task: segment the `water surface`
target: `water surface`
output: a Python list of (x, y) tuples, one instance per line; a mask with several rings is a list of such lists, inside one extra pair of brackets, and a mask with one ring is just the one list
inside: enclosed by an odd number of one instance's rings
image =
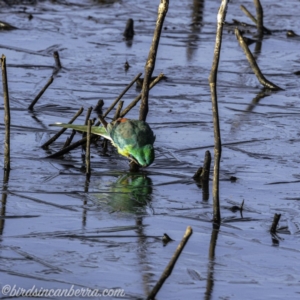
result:
[[(213, 128), (208, 78), (213, 58), (218, 1), (171, 1), (161, 37), (154, 76), (162, 72), (168, 77), (150, 92), (150, 110), (147, 120), (156, 133), (156, 162), (141, 173), (133, 174), (128, 173), (128, 162), (109, 147), (108, 156), (101, 155), (100, 143), (91, 147), (92, 178), (87, 185), (84, 170), (84, 153), (80, 147), (60, 159), (45, 159), (47, 155), (61, 149), (70, 132), (66, 132), (45, 151), (40, 146), (58, 130), (47, 125), (56, 122), (68, 122), (81, 106), (86, 110), (103, 98), (107, 108), (134, 77), (143, 70), (153, 35), (159, 1), (28, 1), (21, 3), (6, 1), (1, 4), (0, 20), (11, 24), (19, 29), (1, 32), (0, 50), (6, 55), (11, 107), (11, 168), (8, 183), (3, 185), (0, 227), (1, 287), (7, 284), (27, 289), (34, 285), (39, 288), (89, 288), (93, 289), (122, 288), (129, 299), (145, 299), (172, 256), (188, 225), (192, 226), (193, 232), (171, 275), (159, 293), (158, 299), (299, 299), (299, 217), (300, 183), (299, 162), (300, 90), (299, 77), (293, 73), (300, 70), (299, 38), (286, 38), (286, 30), (293, 30), (299, 34), (299, 2), (294, 0), (284, 3), (263, 2), (265, 13), (264, 25), (274, 32), (250, 47), (266, 77), (285, 90), (277, 92), (263, 92), (232, 32), (233, 26), (225, 25), (218, 79), (220, 122), (223, 145), (220, 189), (222, 224), (218, 233), (212, 229), (212, 197), (203, 201), (202, 190), (191, 178), (203, 161), (206, 149), (213, 153)], [(59, 52), (63, 67), (57, 74), (53, 82), (31, 112), (26, 109), (54, 72), (53, 51)], [(251, 23), (239, 8), (239, 3), (234, 2), (229, 5), (226, 21), (230, 23), (235, 19)], [(128, 18), (134, 18), (136, 33), (132, 42), (125, 42), (122, 35)], [(282, 213), (278, 237), (272, 237), (269, 232), (274, 213)], [(126, 107), (139, 92), (133, 86), (123, 98)], [(234, 205), (238, 205), (245, 200), (243, 214), (229, 210)], [(174, 240), (164, 246), (161, 239), (165, 232)], [(253, 38), (256, 28), (246, 27), (247, 36)], [(137, 119), (139, 105), (127, 115)], [(243, 4), (254, 13), (253, 2), (247, 1)], [(4, 142), (4, 125), (2, 120), (0, 140)], [(83, 113), (75, 123), (82, 124), (85, 118)], [(131, 67), (126, 72), (123, 65), (127, 60)], [(230, 176), (237, 176), (237, 182), (230, 182)], [(75, 141), (82, 136), (76, 133)]]

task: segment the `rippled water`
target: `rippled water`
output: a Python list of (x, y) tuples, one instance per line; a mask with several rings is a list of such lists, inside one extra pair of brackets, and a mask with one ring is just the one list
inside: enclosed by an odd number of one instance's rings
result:
[[(223, 145), (220, 189), (222, 224), (218, 232), (212, 229), (212, 198), (203, 201), (202, 191), (191, 177), (203, 162), (206, 149), (213, 153), (213, 128), (208, 78), (213, 58), (218, 1), (171, 1), (161, 37), (154, 76), (162, 72), (168, 77), (150, 91), (150, 111), (147, 119), (156, 134), (156, 162), (143, 172), (131, 175), (128, 171), (128, 162), (109, 147), (108, 156), (103, 156), (100, 144), (92, 146), (92, 173), (90, 184), (86, 183), (84, 153), (80, 147), (60, 159), (48, 159), (44, 157), (61, 149), (70, 132), (66, 132), (45, 151), (40, 146), (58, 130), (47, 125), (56, 122), (68, 122), (81, 106), (87, 109), (104, 98), (106, 109), (137, 74), (143, 71), (156, 21), (158, 1), (1, 1), (0, 20), (19, 28), (15, 30), (1, 31), (0, 51), (6, 55), (11, 108), (11, 168), (8, 183), (3, 185), (0, 225), (0, 284), (25, 288), (57, 288), (124, 289), (126, 296), (121, 298), (145, 299), (172, 256), (188, 225), (192, 226), (193, 232), (172, 273), (158, 294), (156, 299), (298, 299), (300, 291), (299, 256), (300, 173), (299, 168), (300, 87), (299, 76), (293, 73), (300, 70), (299, 37), (288, 38), (285, 31), (292, 30), (299, 34), (299, 0), (275, 4), (271, 1), (263, 1), (265, 15), (264, 24), (274, 33), (265, 36), (262, 42), (250, 46), (264, 75), (285, 90), (264, 93), (235, 38), (232, 25), (225, 25), (218, 77), (218, 90), (221, 130)], [(26, 109), (51, 76), (55, 68), (53, 51), (58, 51), (63, 68), (56, 75), (53, 82), (31, 112)], [(234, 1), (229, 4), (226, 21), (231, 23), (233, 19), (251, 23), (239, 8), (240, 3)], [(123, 40), (123, 32), (128, 18), (134, 18), (136, 35), (131, 43)], [(282, 213), (277, 237), (271, 236), (269, 230), (275, 213)], [(139, 92), (133, 86), (123, 98), (126, 107)], [(244, 213), (231, 211), (232, 205), (239, 205), (245, 200)], [(161, 239), (165, 232), (174, 240), (164, 246)], [(248, 26), (245, 35), (252, 38), (257, 30)], [(255, 15), (252, 0), (242, 3)], [(127, 115), (137, 119), (139, 105)], [(84, 112), (75, 123), (82, 124), (86, 118)], [(131, 67), (126, 72), (123, 65), (127, 60)], [(231, 176), (238, 177), (236, 182), (229, 181)], [(75, 141), (82, 136), (76, 133)], [(0, 125), (4, 134), (3, 120)]]

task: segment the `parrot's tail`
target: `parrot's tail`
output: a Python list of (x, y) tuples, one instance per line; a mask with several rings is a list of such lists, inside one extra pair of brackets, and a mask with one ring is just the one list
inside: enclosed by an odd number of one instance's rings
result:
[[(54, 126), (66, 128), (70, 128), (76, 130), (76, 131), (87, 132), (87, 125), (78, 125), (70, 124), (58, 123), (54, 123), (56, 124), (51, 124), (48, 126)], [(111, 138), (104, 127), (92, 126), (91, 129), (91, 133), (97, 135), (103, 136), (103, 137), (108, 139), (111, 140)]]

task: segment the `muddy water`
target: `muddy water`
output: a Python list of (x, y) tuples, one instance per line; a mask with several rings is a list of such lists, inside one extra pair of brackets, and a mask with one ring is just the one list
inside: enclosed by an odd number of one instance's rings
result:
[[(202, 191), (191, 178), (202, 163), (206, 149), (213, 153), (213, 136), (210, 94), (207, 80), (212, 62), (218, 1), (186, 1), (171, 1), (160, 44), (154, 76), (162, 72), (168, 77), (151, 91), (148, 120), (156, 134), (157, 157), (154, 164), (139, 174), (128, 174), (128, 162), (109, 147), (108, 157), (101, 155), (101, 147), (92, 146), (92, 175), (90, 184), (86, 184), (84, 169), (84, 156), (80, 147), (61, 159), (46, 159), (46, 155), (59, 151), (68, 135), (68, 131), (45, 151), (40, 146), (58, 130), (47, 125), (58, 121), (66, 123), (81, 106), (86, 110), (102, 98), (107, 108), (138, 72), (143, 72), (156, 20), (158, 1), (51, 1), (1, 2), (0, 20), (16, 26), (17, 30), (1, 31), (1, 51), (7, 58), (12, 123), (11, 138), (11, 169), (7, 186), (3, 185), (1, 217), (0, 268), (1, 287), (8, 285), (18, 288), (56, 288), (125, 289), (125, 298), (144, 299), (159, 278), (182, 237), (187, 226), (192, 226), (194, 232), (170, 276), (159, 293), (156, 299), (298, 299), (300, 291), (299, 234), (300, 193), (299, 152), (300, 83), (295, 72), (300, 70), (299, 37), (286, 38), (286, 29), (300, 34), (299, 2), (294, 0), (283, 4), (264, 0), (265, 24), (274, 33), (251, 47), (265, 76), (285, 90), (278, 92), (263, 92), (232, 32), (234, 27), (226, 24), (218, 77), (218, 93), (223, 149), (221, 167), (221, 205), (222, 225), (218, 232), (212, 230), (212, 198), (203, 201)], [(54, 72), (53, 51), (59, 51), (63, 67), (31, 113), (26, 109)], [(122, 35), (127, 18), (134, 18), (136, 35), (131, 43), (125, 42)], [(239, 3), (234, 2), (229, 5), (227, 21), (234, 19), (250, 23), (240, 10)], [(282, 213), (278, 237), (272, 237), (269, 232), (274, 213)], [(129, 104), (139, 91), (132, 87), (124, 97), (125, 105)], [(244, 214), (229, 210), (234, 205), (238, 205), (245, 200)], [(165, 232), (175, 241), (164, 246), (161, 239)], [(253, 38), (256, 29), (246, 26), (247, 36)], [(242, 3), (254, 13), (253, 2)], [(127, 116), (137, 119), (137, 107)], [(123, 65), (127, 60), (131, 67), (126, 72)], [(237, 182), (230, 182), (230, 176), (237, 176)], [(75, 122), (84, 123), (84, 114)]]

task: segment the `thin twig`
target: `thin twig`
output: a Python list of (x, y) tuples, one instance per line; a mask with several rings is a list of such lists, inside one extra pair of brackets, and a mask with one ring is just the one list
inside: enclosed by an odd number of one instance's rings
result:
[(117, 120), (119, 118), (120, 114), (121, 111), (124, 103), (124, 101), (120, 101), (115, 112), (115, 114), (113, 118), (113, 120)]
[(171, 274), (176, 262), (180, 255), (188, 240), (192, 233), (193, 232), (191, 227), (189, 226), (188, 226), (184, 235), (180, 243), (176, 249), (169, 263), (158, 281), (148, 296), (147, 299), (148, 300), (154, 299), (156, 295), (159, 291), (165, 281)]
[(9, 101), (8, 82), (7, 78), (6, 61), (6, 57), (3, 53), (2, 56), (1, 60), (2, 78), (3, 87), (4, 107), (4, 115), (5, 131), (4, 152), (4, 169), (7, 171), (11, 170), (10, 169), (10, 105)]
[(102, 109), (104, 105), (104, 103), (103, 99), (100, 99), (97, 104), (94, 110), (97, 112), (98, 119), (101, 121), (98, 121), (95, 125), (95, 126), (99, 126), (100, 124), (101, 123), (104, 127), (106, 129), (108, 125), (108, 123), (103, 116), (103, 111)]
[(256, 25), (257, 23), (257, 21), (255, 17), (249, 12), (245, 6), (241, 5), (240, 4), (240, 8), (244, 13), (244, 14), (250, 18)]
[(100, 115), (104, 114), (103, 113), (104, 100), (103, 99), (99, 99), (94, 109), (95, 113), (96, 111), (97, 116)]
[[(141, 98), (142, 94), (140, 93), (120, 114), (120, 117), (124, 117), (139, 101)], [(160, 73), (155, 80), (152, 81), (149, 87), (149, 90), (153, 88), (164, 76), (164, 74), (162, 73)]]
[[(4, 185), (2, 193), (1, 203), (1, 207), (0, 214), (1, 216), (5, 216), (6, 212), (7, 196), (7, 191), (6, 193), (7, 187), (7, 185)], [(5, 222), (5, 218), (0, 218), (0, 236), (4, 235), (3, 234)]]
[(101, 123), (104, 127), (106, 129), (108, 125), (108, 123), (104, 118), (102, 115), (98, 115), (98, 119), (99, 118)]
[(200, 168), (199, 166), (199, 168), (195, 173), (193, 176), (194, 181), (195, 180), (199, 180), (200, 181), (201, 180), (201, 176), (203, 169), (202, 165)]
[(265, 78), (258, 66), (255, 59), (252, 54), (247, 44), (244, 40), (238, 28), (235, 29), (235, 34), (239, 43), (239, 44), (242, 48), (245, 54), (252, 69), (260, 83), (267, 88), (273, 90), (281, 90), (283, 89), (274, 84)]
[(106, 111), (103, 115), (104, 119), (108, 114), (115, 106), (118, 102), (130, 88), (142, 74), (143, 73), (139, 73), (128, 85), (122, 92), (115, 100)]
[(78, 147), (83, 145), (87, 142), (87, 138), (86, 137), (64, 148), (57, 152), (46, 157), (47, 158), (56, 158), (61, 156), (65, 154)]
[[(99, 120), (101, 119), (101, 116), (103, 119), (103, 112), (104, 100), (102, 99), (100, 99), (94, 109), (94, 110), (97, 114)], [(99, 126), (101, 123), (102, 122), (98, 121), (95, 125), (95, 126)]]
[[(87, 139), (86, 137), (80, 140), (79, 140), (65, 148), (61, 149), (61, 150), (46, 157), (47, 158), (56, 158), (60, 157), (74, 149), (75, 149), (80, 146), (84, 145), (87, 141)], [(98, 137), (97, 135), (93, 135), (93, 136), (91, 141), (95, 141)]]
[(203, 201), (207, 201), (209, 198), (209, 179), (211, 160), (211, 154), (209, 150), (208, 149), (205, 153), (205, 157), (201, 174), (202, 195), (202, 197)]
[(260, 2), (260, 0), (254, 0), (254, 3), (256, 10), (257, 24), (256, 22), (258, 34), (258, 38), (261, 39), (263, 38), (263, 10), (262, 6)]
[(196, 172), (193, 177), (196, 180), (209, 180), (209, 176), (211, 160), (211, 155), (209, 150), (208, 149), (205, 153), (205, 159), (204, 157), (203, 167), (200, 167)]
[(212, 100), (212, 108), (214, 128), (214, 165), (213, 188), (213, 221), (218, 224), (220, 224), (221, 220), (219, 194), (219, 184), (220, 162), (222, 149), (220, 129), (219, 122), (219, 117), (217, 95), (217, 74), (220, 56), (221, 47), (223, 30), (223, 25), (225, 21), (226, 13), (228, 4), (228, 0), (222, 0), (221, 6), (220, 6), (217, 18), (217, 26), (216, 41), (215, 45), (213, 62), (211, 72), (209, 77), (209, 81)]
[(207, 201), (209, 198), (209, 179), (211, 160), (211, 156), (210, 151), (206, 150), (205, 155), (203, 166), (200, 167), (196, 172), (193, 177), (193, 178), (197, 183), (198, 186), (202, 188), (202, 191), (203, 201)]
[[(4, 169), (3, 183), (2, 192), (2, 197), (0, 202), (1, 202), (0, 216), (4, 217), (6, 214), (6, 210), (7, 198), (8, 192), (7, 194), (9, 178), (10, 170), (8, 169), (9, 170)], [(5, 222), (5, 218), (0, 218), (0, 236), (4, 235), (3, 234), (4, 226)]]
[(209, 179), (210, 168), (211, 162), (211, 154), (209, 150), (208, 149), (205, 153), (205, 157), (202, 170), (201, 174), (201, 178), (204, 182), (205, 180), (208, 181)]
[(89, 107), (87, 111), (85, 120), (84, 125), (88, 125), (88, 122), (90, 118), (91, 113), (93, 109), (93, 107)]
[(53, 54), (56, 65), (57, 70), (58, 69), (61, 69), (62, 67), (60, 60), (59, 54), (58, 51), (54, 51), (54, 52)]
[[(91, 113), (93, 109), (93, 107), (89, 107), (87, 111), (85, 120), (84, 125), (87, 125), (88, 123), (88, 121), (90, 118)], [(86, 137), (87, 133), (85, 132), (82, 133), (82, 138)]]
[(71, 134), (70, 137), (67, 137), (66, 141), (62, 148), (63, 149), (69, 146), (71, 143), (76, 133), (76, 130), (73, 129)]
[(236, 19), (232, 19), (233, 23), (232, 25), (235, 25), (245, 27), (258, 28), (256, 27), (258, 26), (254, 25), (240, 21)]
[[(6, 64), (6, 56), (2, 55), (1, 61), (2, 77), (3, 88), (4, 108), (4, 117), (5, 129), (4, 152), (4, 171), (3, 182), (2, 195), (1, 204), (2, 202), (1, 208), (0, 215), (5, 217), (6, 212), (8, 181), (9, 181), (10, 167), (10, 106), (9, 97), (8, 84)], [(2, 236), (4, 228), (5, 220), (4, 218), (0, 220), (0, 234)]]
[(89, 182), (89, 180), (91, 175), (90, 158), (90, 151), (91, 133), (91, 127), (92, 121), (90, 120), (88, 120), (87, 129), (87, 136), (86, 151), (85, 155), (86, 163), (86, 177)]
[[(241, 5), (240, 7), (241, 9), (245, 14), (247, 16), (256, 24), (257, 24), (257, 21), (255, 17), (249, 12), (245, 6)], [(266, 33), (270, 35), (272, 34), (271, 30), (270, 30), (264, 26), (263, 25), (263, 29), (265, 32)]]
[[(46, 148), (58, 138), (63, 132), (67, 130), (67, 128), (62, 128), (60, 131), (55, 134), (55, 135), (42, 145), (43, 150), (44, 149)], [(81, 107), (78, 111), (68, 123), (68, 124), (72, 124), (76, 119), (79, 115), (80, 116), (83, 111), (83, 107)]]
[(156, 23), (156, 27), (154, 33), (147, 61), (145, 67), (145, 73), (142, 91), (142, 97), (140, 109), (139, 120), (145, 121), (149, 110), (148, 105), (149, 87), (151, 79), (152, 74), (155, 67), (156, 56), (163, 24), (166, 15), (168, 10), (169, 0), (161, 0), (158, 9), (158, 15)]
[(270, 232), (275, 234), (276, 232), (277, 227), (280, 219), (281, 218), (281, 214), (279, 214), (275, 213), (274, 216), (272, 225), (270, 229)]
[(42, 89), (32, 102), (29, 106), (28, 108), (29, 110), (33, 110), (33, 108), (36, 103), (40, 98), (49, 86), (50, 86), (54, 79), (53, 76), (51, 76), (47, 83)]

